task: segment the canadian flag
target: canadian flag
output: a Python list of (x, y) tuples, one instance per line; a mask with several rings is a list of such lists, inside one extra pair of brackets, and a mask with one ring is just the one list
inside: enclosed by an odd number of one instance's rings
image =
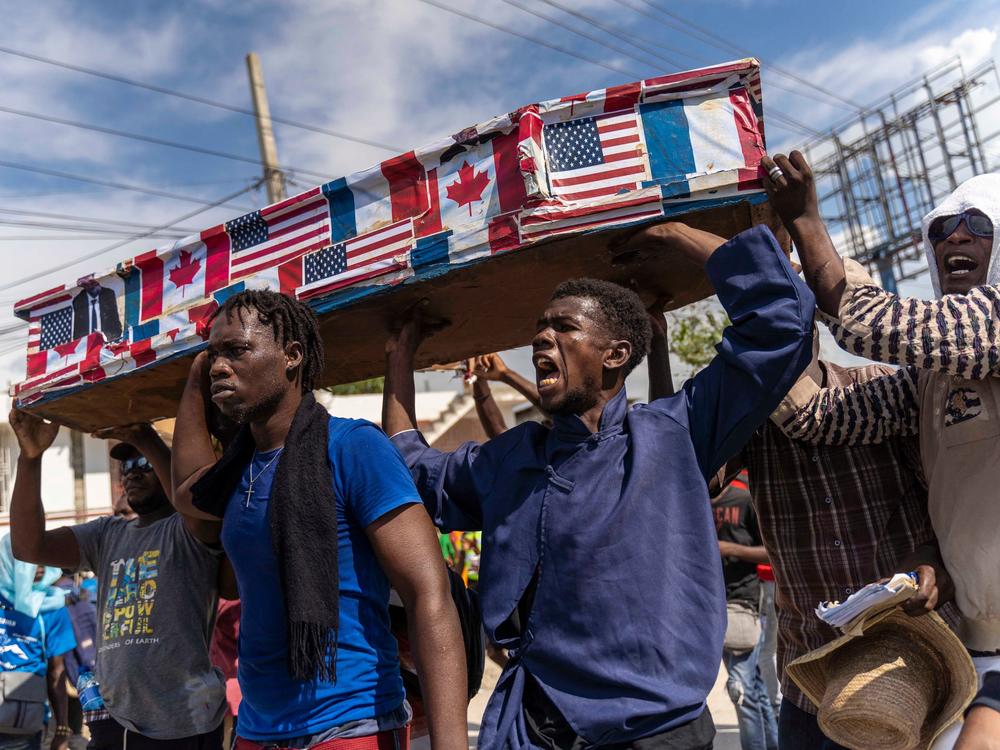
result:
[(97, 365), (100, 361), (101, 352), (105, 342), (103, 333), (97, 332), (28, 356), (27, 365), (27, 375), (33, 386), (51, 382)]
[(141, 322), (146, 322), (167, 313), (183, 308), (203, 299), (206, 293), (206, 273), (207, 247), (197, 234), (178, 241), (166, 252), (153, 251), (135, 257), (133, 263), (141, 274)]

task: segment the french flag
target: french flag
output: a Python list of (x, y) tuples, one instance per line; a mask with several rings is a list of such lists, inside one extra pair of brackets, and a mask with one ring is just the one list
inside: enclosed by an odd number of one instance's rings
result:
[(761, 128), (746, 87), (737, 86), (728, 90), (694, 97), (643, 104), (638, 107), (645, 139), (649, 152), (649, 160), (652, 182), (662, 185), (665, 197), (681, 197), (691, 193), (691, 180), (719, 173), (737, 171), (740, 190), (759, 189), (758, 167), (765, 152)]

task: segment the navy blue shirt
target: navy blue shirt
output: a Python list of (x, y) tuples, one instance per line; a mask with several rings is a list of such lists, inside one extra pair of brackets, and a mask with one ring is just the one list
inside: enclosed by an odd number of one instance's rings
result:
[[(340, 621), (336, 659), (337, 683), (296, 681), (288, 674), (286, 612), (277, 561), (273, 550), (268, 508), (276, 461), (277, 451), (257, 454), (226, 507), (221, 540), (235, 571), (242, 604), (242, 622), (238, 646), (238, 676), (243, 695), (239, 713), (239, 736), (259, 741), (312, 735), (349, 722), (379, 717), (398, 708), (404, 699), (396, 642), (389, 629), (388, 610), (389, 584), (366, 535), (365, 528), (396, 507), (419, 502), (410, 474), (384, 434), (369, 422), (330, 417), (328, 455), (332, 469), (337, 507), (340, 590)], [(254, 475), (253, 493), (247, 506), (247, 491), (250, 469)]]
[[(522, 711), (524, 669), (530, 673), (577, 734), (596, 745), (624, 742), (667, 731), (699, 717), (716, 678), (725, 628), (725, 597), (714, 521), (705, 480), (738, 451), (779, 402), (811, 359), (814, 296), (795, 274), (769, 230), (754, 227), (726, 243), (711, 256), (705, 269), (734, 325), (727, 328), (715, 359), (673, 396), (629, 409), (624, 389), (607, 404), (595, 435), (575, 416), (556, 416), (551, 431), (536, 423), (521, 424), (484, 445), (468, 444), (449, 454), (429, 448), (417, 430), (392, 437), (410, 467), (423, 500), (436, 523), (445, 530), (483, 530), (479, 589), (488, 634), (510, 650), (511, 657), (484, 716), (479, 748), (529, 747)], [(500, 627), (512, 615), (536, 571), (538, 576), (533, 606), (518, 638)]]

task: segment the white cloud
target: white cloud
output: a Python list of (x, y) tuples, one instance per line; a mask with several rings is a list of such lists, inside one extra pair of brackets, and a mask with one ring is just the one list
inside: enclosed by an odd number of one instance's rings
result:
[[(223, 0), (160, 6), (157, 23), (139, 23), (129, 17), (97, 16), (96, 6), (65, 0), (23, 4), (5, 15), (5, 37), (11, 46), (246, 106), (250, 105), (243, 54), (252, 49), (261, 55), (273, 113), (410, 149), (527, 102), (573, 93), (629, 78), (531, 45), (414, 0), (245, 0), (237, 5)], [(987, 12), (942, 13), (934, 3), (889, 31), (876, 30), (848, 45), (819, 45), (778, 60), (803, 76), (850, 97), (868, 101), (957, 53), (970, 65), (997, 52), (997, 30)], [(1, 104), (170, 137), (170, 125), (221, 128), (253, 150), (253, 122), (218, 110), (101, 81), (0, 54), (0, 76), (5, 83)], [(30, 161), (77, 172), (90, 170), (106, 178), (157, 186), (181, 180), (173, 166), (175, 152), (157, 151), (101, 135), (0, 115), (4, 137), (2, 158)], [(154, 224), (184, 213), (187, 204), (122, 192), (67, 192), (66, 182), (30, 190), (50, 195), (3, 198), (4, 206), (131, 219)], [(371, 166), (392, 153), (285, 126), (276, 126), (281, 161), (336, 176)], [(446, 4), (627, 68), (642, 67), (505, 4), (442, 0)], [(29, 243), (11, 253), (11, 243), (1, 243), (8, 279), (106, 245), (108, 240), (57, 244)], [(766, 102), (818, 125), (845, 114), (766, 87)], [(574, 7), (623, 25), (622, 8), (610, 0), (564, 0)], [(215, 161), (186, 178), (194, 184), (226, 175), (255, 173), (253, 165), (219, 167)], [(223, 184), (165, 188), (202, 195), (220, 195), (237, 186)], [(231, 210), (215, 210), (185, 223), (206, 227), (233, 215)], [(88, 268), (107, 268), (118, 258), (150, 247), (140, 244), (120, 251)], [(0, 358), (15, 378), (23, 356)], [(76, 266), (52, 281), (71, 280), (82, 269)], [(547, 7), (542, 11), (567, 21), (565, 16)], [(2, 299), (16, 297), (16, 290), (0, 293)], [(744, 6), (748, 0), (721, 0)], [(0, 313), (0, 327), (10, 320)], [(0, 233), (25, 233), (11, 228)]]

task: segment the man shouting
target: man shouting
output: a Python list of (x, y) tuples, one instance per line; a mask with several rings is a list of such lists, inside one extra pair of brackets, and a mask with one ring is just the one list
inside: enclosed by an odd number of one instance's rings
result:
[(559, 285), (539, 318), (532, 349), (541, 408), (554, 417), (552, 429), (529, 421), (482, 445), (468, 444), (449, 454), (430, 449), (416, 428), (412, 371), (422, 332), (419, 319), (408, 321), (388, 343), (383, 426), (408, 463), (426, 507), (442, 530), (483, 530), (479, 588), (489, 637), (511, 652), (482, 723), (480, 748), (578, 748), (594, 746), (710, 749), (715, 729), (704, 702), (717, 676), (725, 627), (725, 593), (706, 480), (741, 447), (772, 410), (811, 358), (814, 297), (797, 277), (767, 228), (750, 229), (730, 241), (674, 222), (644, 229), (629, 244), (673, 248), (704, 268), (731, 320), (717, 357), (675, 395), (629, 409), (624, 380), (646, 355), (651, 335), (648, 316), (637, 294), (608, 282), (580, 279)]

